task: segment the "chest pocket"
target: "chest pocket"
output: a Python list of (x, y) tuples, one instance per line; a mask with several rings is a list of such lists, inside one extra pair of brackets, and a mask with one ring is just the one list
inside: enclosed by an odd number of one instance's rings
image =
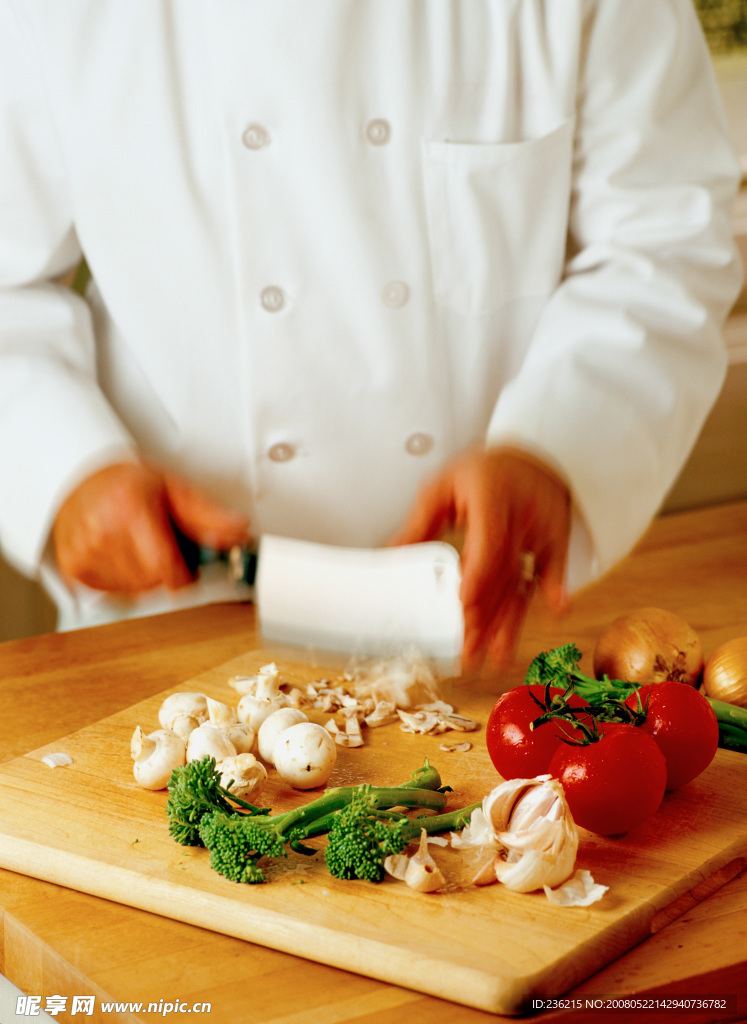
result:
[(515, 143), (481, 144), (450, 142), (425, 142), (423, 151), (425, 192), (435, 296), (437, 303), (463, 314), (489, 313), (515, 298), (548, 295), (560, 280), (565, 254), (571, 183), (574, 119), (570, 118), (552, 132), (537, 139)]

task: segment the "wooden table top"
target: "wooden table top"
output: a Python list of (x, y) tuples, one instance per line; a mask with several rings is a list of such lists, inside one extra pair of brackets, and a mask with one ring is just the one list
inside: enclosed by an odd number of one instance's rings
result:
[[(211, 1024), (305, 1024), (316, 1007), (330, 1024), (386, 1024), (406, 1015), (409, 1024), (492, 1021), (504, 1019), (12, 873), (0, 870), (0, 971), (30, 996), (67, 996), (67, 1009), (57, 1020), (79, 1020), (70, 1013), (73, 995), (97, 997), (92, 1020), (147, 1021), (172, 1015), (165, 1004), (209, 1002)], [(0, 740), (0, 762), (57, 739), (258, 646), (253, 606), (238, 604), (206, 607), (64, 634), (48, 635), (0, 644), (0, 693), (7, 726)], [(632, 554), (601, 582), (575, 597), (571, 612), (560, 621), (546, 621), (537, 612), (526, 625), (515, 669), (500, 678), (472, 684), (502, 689), (521, 681), (528, 661), (540, 651), (572, 639), (589, 656), (599, 631), (616, 616), (645, 605), (663, 606), (684, 616), (701, 636), (706, 655), (726, 639), (747, 634), (747, 501), (660, 517)], [(671, 1018), (679, 1024), (747, 1019), (747, 870), (703, 901), (696, 893), (679, 904), (680, 916), (568, 995), (569, 1000), (603, 996), (644, 1000), (618, 1020), (659, 1020), (661, 1011), (647, 1011), (654, 998), (727, 999), (727, 1010), (679, 1009)], [(583, 1012), (580, 1021), (614, 1021), (615, 1011)], [(160, 1012), (137, 1011), (125, 1005), (136, 1000), (160, 1005)], [(105, 1001), (120, 1002), (121, 1008), (104, 1012)], [(541, 1016), (542, 1022), (556, 1019), (553, 1011)]]

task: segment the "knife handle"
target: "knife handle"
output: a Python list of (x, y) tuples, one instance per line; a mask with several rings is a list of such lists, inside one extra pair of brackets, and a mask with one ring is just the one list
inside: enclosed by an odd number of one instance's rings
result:
[(195, 577), (202, 563), (202, 549), (198, 543), (192, 538), (188, 537), (177, 525), (172, 518), (171, 523), (171, 527), (173, 534), (181, 555), (188, 569), (190, 576)]
[(255, 551), (238, 545), (226, 550), (220, 550), (202, 546), (192, 538), (186, 535), (172, 520), (171, 525), (174, 536), (181, 555), (192, 577), (197, 577), (200, 567), (220, 562), (226, 565), (229, 577), (237, 583), (244, 582), (251, 586), (254, 584), (257, 570), (257, 555)]

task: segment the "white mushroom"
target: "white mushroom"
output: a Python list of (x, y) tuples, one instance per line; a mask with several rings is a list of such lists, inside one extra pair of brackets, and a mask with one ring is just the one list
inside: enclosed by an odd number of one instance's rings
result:
[(260, 725), (257, 735), (258, 750), (261, 757), (270, 764), (274, 764), (273, 752), (276, 741), (283, 731), (293, 725), (308, 721), (308, 717), (302, 710), (292, 707), (283, 707), (272, 712)]
[(237, 723), (238, 719), (237, 713), (235, 708), (211, 698), (207, 698), (208, 718), (211, 724), (224, 728)]
[(159, 710), (159, 723), (161, 728), (168, 729), (176, 732), (186, 740), (192, 731), (208, 718), (208, 698), (203, 693), (187, 692), (179, 692), (166, 697)]
[(209, 722), (205, 722), (192, 732), (191, 732), (187, 743), (186, 758), (188, 762), (198, 760), (203, 757), (214, 757), (216, 762), (236, 755), (237, 751), (226, 730), (218, 727)]
[(278, 738), (274, 747), (275, 766), (283, 779), (298, 789), (309, 789), (322, 785), (327, 782), (335, 765), (337, 753), (335, 741), (323, 726), (310, 722), (302, 722), (285, 729)]
[(243, 694), (239, 702), (238, 709), (238, 717), (241, 722), (249, 725), (257, 732), (263, 721), (271, 714), (278, 709), (289, 705), (289, 700), (286, 694), (280, 691), (280, 676), (276, 665), (272, 663), (263, 667), (254, 679), (252, 688)]
[(259, 794), (267, 779), (267, 772), (263, 764), (251, 753), (241, 753), (235, 756), (218, 761), (215, 767), (220, 774), (220, 784), (242, 799), (248, 799)]
[(166, 788), (172, 772), (175, 768), (185, 764), (186, 756), (186, 748), (184, 739), (171, 729), (158, 729), (147, 736), (138, 725), (131, 739), (131, 753), (134, 763), (134, 776), (139, 785), (150, 790), (158, 790)]
[(256, 737), (256, 732), (249, 724), (238, 723), (237, 724), (226, 726), (223, 730), (235, 747), (237, 754), (250, 753), (253, 749)]

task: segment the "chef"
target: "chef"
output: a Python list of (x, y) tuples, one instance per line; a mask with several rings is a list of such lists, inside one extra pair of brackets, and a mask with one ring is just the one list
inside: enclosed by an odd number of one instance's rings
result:
[[(533, 592), (554, 606), (613, 566), (641, 536), (681, 468), (723, 381), (726, 361), (720, 328), (740, 284), (729, 219), (738, 175), (692, 0), (276, 0), (0, 0), (0, 479), (0, 538), (6, 558), (44, 583), (60, 605), (60, 629), (187, 602), (236, 597), (229, 584), (190, 584), (171, 524), (202, 543), (225, 547), (268, 532), (354, 547), (418, 541), (463, 528), (463, 593), (466, 663), (509, 657)], [(83, 298), (56, 280), (84, 257), (93, 277)]]

